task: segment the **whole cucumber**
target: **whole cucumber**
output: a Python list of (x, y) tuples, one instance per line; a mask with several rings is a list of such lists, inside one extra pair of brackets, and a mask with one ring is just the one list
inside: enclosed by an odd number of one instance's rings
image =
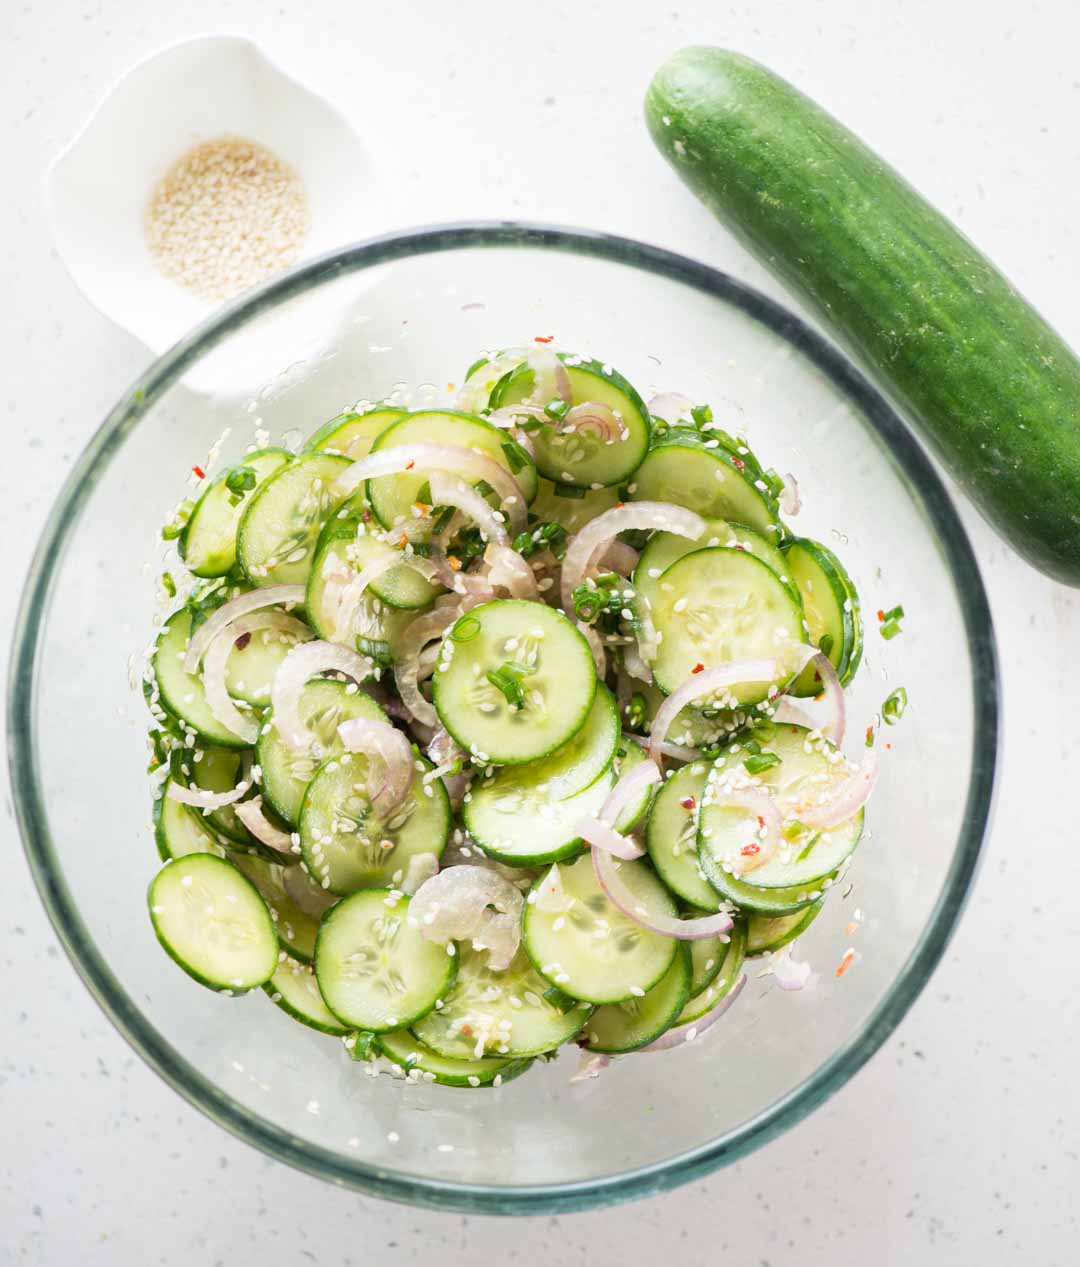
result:
[(646, 95), (645, 114), (652, 138), (685, 183), (867, 363), (917, 424), (926, 440), (987, 519), (1026, 560), (1060, 581), (1080, 586), (1080, 360), (989, 261), (892, 169), (830, 115), (784, 80), (749, 58), (717, 48), (695, 47), (678, 52), (658, 71)]

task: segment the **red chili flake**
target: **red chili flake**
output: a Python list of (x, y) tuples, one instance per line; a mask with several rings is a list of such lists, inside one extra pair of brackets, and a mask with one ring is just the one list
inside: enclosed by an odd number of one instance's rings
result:
[(251, 632), (245, 632), (236, 639), (234, 646), (236, 650), (244, 650), (251, 641)]
[(459, 1028), (459, 1033), (466, 1037), (471, 1037), (473, 1034), (473, 1030), (470, 1024), (464, 1024)]
[(741, 848), (740, 853), (744, 856), (753, 856), (760, 852), (760, 846), (756, 843), (749, 843)]
[(625, 503), (622, 501), (618, 501), (615, 508), (621, 508), (625, 506)]
[(873, 740), (873, 726), (867, 726), (865, 734), (866, 745), (871, 747)]
[(757, 816), (757, 821), (760, 829), (764, 829), (765, 825), (765, 819), (760, 815)]
[(404, 532), (400, 535), (398, 544), (401, 549), (404, 549), (408, 544), (408, 537)]
[(891, 742), (886, 742), (885, 746), (886, 750), (891, 751), (891, 746), (892, 748)]
[(534, 342), (544, 344), (548, 344), (552, 342), (555, 336), (534, 336)]
[(205, 479), (206, 475), (203, 469), (200, 466), (196, 465), (192, 467), (192, 471), (199, 480)]
[(696, 675), (704, 671), (705, 667), (703, 663), (699, 662), (692, 668), (691, 673)]
[(421, 517), (428, 517), (431, 515), (433, 507), (424, 503), (418, 502), (413, 504), (413, 507)]
[(740, 457), (732, 455), (731, 459), (732, 463), (740, 472), (744, 472), (746, 469), (746, 464)]
[(879, 622), (884, 622), (884, 614), (883, 610), (879, 609), (876, 614)]
[(850, 946), (844, 953), (834, 975), (838, 978), (842, 977), (856, 957), (856, 952)]
[(853, 920), (847, 924), (845, 931), (845, 935), (849, 937), (853, 936), (859, 931), (859, 925), (857, 921)]
[(682, 798), (679, 802), (682, 808), (688, 811), (694, 810), (696, 806), (696, 799), (693, 795)]
[(406, 470), (412, 470), (415, 465), (415, 460), (410, 460), (406, 465)]
[(454, 572), (459, 571), (462, 565), (460, 560), (456, 556), (450, 555), (446, 557), (449, 565)]
[(364, 509), (361, 514), (362, 522), (367, 523), (371, 521), (371, 513), (368, 509)]

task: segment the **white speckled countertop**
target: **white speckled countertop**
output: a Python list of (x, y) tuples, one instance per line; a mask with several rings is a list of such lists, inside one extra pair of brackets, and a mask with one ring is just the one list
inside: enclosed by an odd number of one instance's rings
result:
[[(997, 623), (1005, 687), (1005, 738), (997, 817), (973, 897), (947, 958), (897, 1033), (842, 1092), (790, 1134), (708, 1181), (627, 1208), (519, 1223), (420, 1212), (344, 1193), (263, 1158), (190, 1109), (141, 1064), (98, 1011), (58, 948), (29, 880), (6, 799), (0, 865), (0, 957), (7, 983), (0, 1065), (0, 1263), (123, 1267), (311, 1263), (436, 1266), (505, 1260), (558, 1267), (600, 1262), (839, 1267), (860, 1264), (1075, 1264), (1080, 1155), (1073, 1104), (1080, 1007), (1071, 969), (1080, 922), (1077, 853), (1066, 791), (1032, 795), (1075, 774), (1074, 675), (1080, 596), (1033, 574), (968, 513)], [(7, 551), (20, 575), (43, 517), (76, 452), (147, 355), (85, 305), (55, 258), (42, 214), (43, 171), (119, 72), (164, 43), (209, 30), (247, 32), (303, 79), (339, 85), (338, 101), (360, 125), (382, 126), (389, 195), (383, 227), (474, 216), (526, 216), (611, 229), (694, 253), (774, 293), (780, 292), (678, 184), (654, 152), (640, 120), (641, 91), (662, 55), (687, 42), (723, 43), (770, 62), (854, 126), (968, 231), (1074, 343), (1080, 344), (1075, 278), (1080, 274), (1080, 74), (1076, 63), (1080, 10), (1068, 1), (772, 0), (756, 4), (671, 0), (651, 7), (610, 0), (539, 5), (331, 0), (143, 0), (13, 0), (6, 8), (0, 119), (9, 183), (0, 207), (6, 457), (0, 511)], [(7, 643), (17, 595), (14, 583), (0, 597), (0, 628)]]

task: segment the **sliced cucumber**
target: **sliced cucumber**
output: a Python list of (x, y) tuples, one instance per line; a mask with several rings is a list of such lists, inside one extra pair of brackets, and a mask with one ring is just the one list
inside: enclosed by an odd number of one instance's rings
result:
[[(667, 736), (668, 742), (698, 749), (715, 749), (727, 743), (747, 723), (748, 715), (741, 710), (707, 704), (702, 707), (688, 705), (680, 711), (670, 725)], [(650, 729), (652, 719), (666, 696), (653, 684), (637, 683), (637, 689), (643, 700), (648, 721), (646, 729)]]
[[(574, 902), (563, 915), (540, 909), (536, 903), (526, 903), (523, 921), (523, 945), (540, 974), (571, 997), (594, 1003), (616, 1003), (643, 995), (655, 985), (669, 968), (678, 944), (673, 939), (650, 932), (621, 913), (603, 893), (596, 878), (591, 858), (587, 853), (572, 864), (560, 866), (564, 891)], [(646, 909), (664, 915), (675, 915), (675, 904), (646, 861), (623, 862), (619, 875)]]
[(304, 451), (322, 451), (341, 455), (355, 461), (367, 456), (375, 440), (385, 429), (404, 415), (404, 410), (383, 406), (376, 406), (364, 412), (347, 411), (328, 421), (313, 434), (304, 446)]
[(155, 836), (158, 852), (163, 861), (179, 859), (191, 854), (204, 853), (224, 858), (225, 847), (205, 821), (201, 813), (197, 813), (189, 806), (170, 797), (167, 792), (174, 776), (169, 775), (163, 783), (154, 803), (153, 817)]
[[(235, 787), (242, 776), (243, 755), (236, 750), (216, 747), (202, 749), (199, 760), (195, 760), (195, 753), (191, 754), (190, 768), (193, 782), (197, 788), (214, 792), (225, 792)], [(252, 838), (236, 814), (235, 807), (227, 805), (204, 816), (201, 811), (195, 810), (199, 818), (204, 817), (214, 830), (236, 843), (246, 845), (252, 843)]]
[[(329, 541), (343, 541), (344, 547), (337, 550), (335, 557), (341, 559), (354, 571), (358, 571), (379, 560), (401, 556), (400, 543), (375, 524), (364, 500), (354, 496), (329, 519), (318, 542), (317, 556)], [(402, 563), (388, 569), (370, 582), (365, 591), (394, 608), (417, 610), (428, 606), (445, 588), (428, 580), (412, 567)]]
[(697, 854), (698, 813), (706, 787), (709, 765), (699, 760), (683, 767), (664, 782), (654, 801), (646, 829), (646, 847), (654, 867), (669, 889), (691, 905), (707, 911), (717, 911), (720, 897), (702, 873)]
[(718, 971), (706, 985), (691, 994), (674, 1024), (680, 1027), (699, 1019), (707, 1013), (728, 994), (737, 982), (744, 962), (746, 950), (746, 920), (738, 920), (732, 929)]
[(374, 814), (368, 792), (368, 759), (364, 754), (340, 752), (322, 764), (306, 789), (299, 816), (299, 831), (304, 861), (313, 877), (328, 891), (348, 895), (362, 889), (386, 886), (407, 869), (410, 858), (423, 853), (441, 855), (449, 835), (451, 820), (449, 800), (441, 778), (425, 779), (424, 775), (434, 767), (418, 756), (411, 786), (403, 801), (386, 817)]
[(285, 867), (270, 859), (250, 857), (233, 857), (234, 863), (256, 886), (270, 910), (282, 947), (293, 957), (309, 963), (312, 959), (320, 920), (312, 911), (325, 912), (336, 900), (336, 895), (327, 894), (311, 880), (302, 866)]
[[(626, 805), (613, 824), (614, 828), (621, 833), (628, 833), (637, 826), (647, 813), (658, 785), (654, 784), (643, 789), (636, 800)], [(638, 765), (648, 759), (647, 753), (639, 743), (625, 737), (620, 737), (613, 761), (613, 770), (616, 782)]]
[[(770, 790), (786, 820), (797, 820), (801, 809), (827, 795), (829, 787), (844, 780), (850, 771), (844, 762), (835, 758), (836, 749), (824, 737), (798, 726), (779, 724), (769, 727), (772, 736), (766, 740), (762, 729), (761, 748), (780, 757), (779, 763), (755, 776)], [(834, 874), (855, 848), (862, 833), (863, 815), (861, 810), (848, 821), (827, 832), (813, 833), (806, 831), (784, 842), (769, 860), (738, 878), (752, 889), (818, 888), (826, 877)], [(699, 816), (698, 850), (703, 869), (716, 888), (718, 871), (727, 872), (735, 864), (748, 838), (747, 831), (757, 825), (746, 810), (726, 804), (715, 788), (750, 755), (735, 742), (717, 760), (712, 769)]]
[(166, 863), (151, 883), (147, 897), (152, 923), (159, 942), (174, 961), (197, 981), (213, 989), (241, 993), (263, 984), (274, 972), (278, 962), (278, 943), (270, 913), (255, 887), (232, 864), (206, 853), (192, 853)]
[(286, 956), (280, 959), (272, 976), (263, 988), (275, 1004), (293, 1018), (310, 1027), (325, 1033), (336, 1035), (348, 1034), (349, 1030), (325, 1005), (312, 966)]
[[(520, 764), (548, 756), (570, 740), (588, 719), (596, 691), (595, 664), (587, 643), (569, 619), (553, 609), (534, 602), (506, 599), (483, 603), (458, 620), (445, 638), (434, 675), (433, 702), (443, 724), (459, 745), (479, 760), (499, 764)], [(503, 686), (492, 681), (492, 677), (502, 678)]]
[(324, 524), (341, 499), (333, 490), (334, 479), (351, 464), (347, 458), (318, 452), (300, 455), (269, 477), (248, 501), (237, 528), (237, 558), (246, 576), (254, 585), (305, 584), (311, 569), (316, 543)]
[[(429, 410), (406, 415), (388, 428), (377, 438), (372, 447), (373, 452), (405, 444), (422, 443), (453, 446), (477, 450), (492, 458), (514, 475), (527, 502), (531, 502), (537, 491), (536, 469), (530, 459), (519, 465), (521, 458), (516, 454), (512, 464), (504, 448), (509, 438), (505, 432), (476, 416), (453, 410)], [(376, 517), (384, 527), (391, 528), (403, 522), (412, 522), (411, 510), (428, 475), (399, 474), (372, 479), (367, 482), (367, 494)]]
[(245, 740), (219, 722), (207, 703), (201, 677), (186, 673), (183, 667), (183, 659), (191, 632), (192, 612), (184, 606), (171, 616), (159, 633), (151, 663), (161, 700), (165, 707), (208, 744), (232, 748), (246, 748)]
[(594, 490), (572, 489), (572, 496), (560, 490), (566, 487), (541, 478), (538, 493), (530, 507), (530, 514), (539, 522), (558, 522), (570, 537), (594, 518), (617, 505), (620, 496), (617, 487), (604, 487)]
[(256, 747), (256, 760), (261, 772), (261, 788), (264, 799), (275, 812), (290, 825), (296, 826), (303, 796), (321, 761), (344, 750), (337, 733), (338, 724), (346, 720), (361, 717), (385, 721), (386, 715), (378, 704), (361, 689), (338, 681), (314, 679), (303, 687), (298, 706), (298, 716), (315, 737), (315, 744), (310, 752), (297, 753), (282, 741), (272, 723), (272, 716), (262, 727)]
[(339, 572), (347, 576), (358, 569), (349, 555), (350, 539), (327, 534), (321, 540), (307, 581), (305, 607), (310, 623), (320, 637), (352, 645), (384, 667), (393, 663), (395, 643), (417, 614), (412, 610), (397, 610), (387, 606), (369, 590), (365, 590), (353, 614), (352, 626), (348, 629), (339, 628), (340, 602), (344, 584), (338, 577)]
[[(730, 944), (730, 935), (702, 938), (690, 942), (691, 963), (692, 973), (690, 988), (690, 994), (698, 994), (708, 986), (720, 973)], [(686, 912), (686, 918), (698, 918), (708, 914), (707, 911), (692, 908)]]
[(746, 953), (748, 957), (774, 952), (800, 936), (817, 917), (824, 905), (824, 896), (803, 910), (788, 915), (773, 917), (753, 914), (748, 921)]
[(408, 920), (409, 899), (395, 890), (367, 889), (345, 899), (332, 908), (322, 920), (316, 942), (315, 969), (319, 988), (329, 1009), (349, 1027), (378, 1033), (407, 1027), (434, 1008), (437, 999), (445, 998), (454, 980), (457, 960), (446, 948), (426, 939)]
[(191, 574), (202, 577), (224, 576), (232, 570), (236, 561), (236, 539), (238, 522), (255, 489), (272, 473), (291, 460), (293, 454), (281, 448), (269, 448), (252, 453), (213, 480), (197, 502), (177, 543), (179, 553)]
[(787, 888), (763, 888), (736, 878), (721, 868), (708, 851), (702, 848), (699, 840), (699, 858), (703, 872), (720, 897), (736, 905), (746, 913), (779, 916), (801, 911), (815, 902), (823, 895), (824, 887), (798, 885)]
[(454, 985), (442, 998), (442, 1003), (413, 1026), (414, 1034), (440, 1055), (457, 1060), (478, 1059), (488, 1055), (528, 1058), (554, 1049), (577, 1034), (591, 1013), (591, 1007), (581, 1003), (564, 1011), (543, 997), (549, 985), (535, 970), (526, 955), (520, 951), (507, 969), (496, 973), (489, 968), (487, 951), (476, 951), (463, 944), (459, 948), (459, 973)]
[(707, 517), (723, 519), (747, 525), (775, 544), (781, 536), (777, 503), (757, 463), (749, 452), (731, 452), (717, 436), (708, 437), (689, 428), (673, 428), (656, 442), (634, 476), (634, 499), (676, 503)]
[[(827, 547), (808, 539), (799, 539), (784, 548), (784, 555), (791, 575), (800, 592), (810, 640), (814, 645), (827, 648), (826, 654), (836, 669), (843, 686), (849, 682), (857, 669), (862, 645), (861, 618), (855, 596), (855, 588), (836, 556)], [(793, 695), (805, 697), (820, 694), (821, 684), (811, 665), (807, 667), (788, 691)]]
[(464, 825), (487, 856), (510, 866), (539, 866), (573, 857), (582, 850), (582, 842), (576, 828), (581, 820), (598, 814), (614, 783), (613, 773), (605, 771), (588, 788), (565, 799), (555, 800), (535, 786), (529, 768), (508, 767), (478, 784), (468, 793), (462, 808)]
[(582, 1044), (592, 1051), (616, 1054), (636, 1050), (647, 1045), (665, 1032), (679, 1015), (690, 996), (692, 975), (690, 950), (686, 943), (679, 943), (672, 964), (661, 980), (643, 996), (597, 1008), (586, 1024)]
[(225, 672), (226, 684), (230, 697), (264, 709), (269, 703), (273, 679), (284, 658), (293, 647), (313, 636), (310, 631), (303, 635), (270, 628), (256, 630), (238, 640), (228, 655)]
[(476, 1087), (499, 1086), (524, 1072), (532, 1062), (528, 1059), (509, 1058), (454, 1059), (439, 1054), (422, 1042), (410, 1030), (400, 1030), (379, 1035), (375, 1043), (379, 1053), (410, 1075), (417, 1077), (412, 1071), (418, 1071), (420, 1080), (456, 1087)]
[[(530, 419), (523, 420), (525, 429), (531, 436), (538, 473), (553, 481), (589, 489), (596, 485), (615, 486), (625, 482), (641, 464), (649, 448), (651, 424), (647, 408), (631, 384), (608, 365), (571, 354), (558, 353), (569, 377), (572, 407), (587, 403), (604, 405), (613, 412), (619, 424), (620, 438), (607, 441), (588, 431), (569, 430), (554, 419), (549, 425)], [(535, 375), (524, 363), (501, 378), (490, 395), (491, 408), (500, 408), (523, 402), (533, 390)]]
[[(661, 576), (652, 613), (656, 628), (662, 639), (653, 669), (657, 684), (669, 694), (689, 679), (697, 666), (714, 667), (732, 660), (759, 657), (774, 658), (786, 644), (805, 641), (802, 612), (797, 600), (767, 564), (745, 552), (724, 548), (696, 550), (673, 563)], [(747, 707), (767, 698), (771, 683), (761, 682), (733, 686), (725, 699)]]

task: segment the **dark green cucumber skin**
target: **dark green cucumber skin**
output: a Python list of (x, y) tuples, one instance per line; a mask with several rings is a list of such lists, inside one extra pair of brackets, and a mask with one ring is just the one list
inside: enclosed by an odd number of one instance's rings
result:
[(1080, 360), (983, 255), (899, 175), (820, 107), (772, 72), (742, 55), (716, 48), (691, 47), (676, 54), (657, 71), (646, 96), (645, 117), (653, 140), (686, 184), (867, 363), (907, 412), (948, 470), (988, 520), (1024, 558), (1059, 581), (1080, 586)]

